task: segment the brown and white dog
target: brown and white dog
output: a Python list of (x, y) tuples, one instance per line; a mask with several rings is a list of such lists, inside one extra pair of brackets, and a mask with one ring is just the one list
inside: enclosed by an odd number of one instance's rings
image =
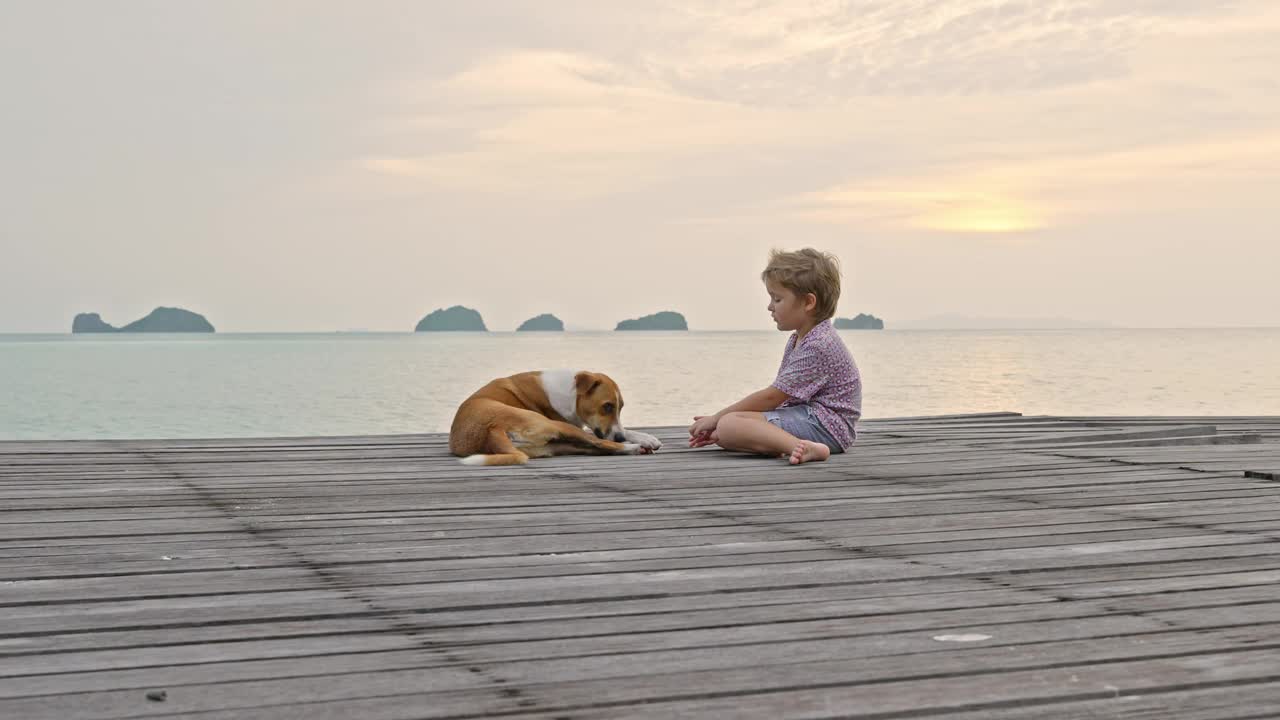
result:
[(606, 375), (587, 371), (555, 370), (522, 373), (490, 382), (463, 402), (454, 417), (449, 436), (450, 451), (468, 465), (503, 465), (524, 464), (532, 457), (578, 454), (647, 454), (661, 448), (661, 441), (649, 434), (625, 429), (619, 420), (624, 401), (616, 383)]

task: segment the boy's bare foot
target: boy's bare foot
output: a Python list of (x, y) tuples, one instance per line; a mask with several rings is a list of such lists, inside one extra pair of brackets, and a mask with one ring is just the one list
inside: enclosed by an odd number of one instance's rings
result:
[(830, 449), (824, 444), (806, 440), (800, 440), (798, 444), (792, 452), (789, 460), (791, 464), (798, 464), (815, 461), (824, 461), (828, 459), (830, 455)]

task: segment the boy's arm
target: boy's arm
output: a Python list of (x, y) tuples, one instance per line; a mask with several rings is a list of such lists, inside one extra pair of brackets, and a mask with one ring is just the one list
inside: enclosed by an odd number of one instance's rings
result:
[(697, 416), (694, 423), (689, 429), (692, 448), (715, 443), (715, 431), (721, 417), (729, 413), (739, 411), (765, 411), (775, 409), (788, 398), (787, 394), (771, 386), (764, 389), (754, 392), (735, 403), (710, 416)]
[(756, 411), (761, 412), (775, 409), (788, 399), (788, 395), (775, 387), (771, 386), (755, 392), (714, 414), (717, 420), (727, 414), (739, 411)]

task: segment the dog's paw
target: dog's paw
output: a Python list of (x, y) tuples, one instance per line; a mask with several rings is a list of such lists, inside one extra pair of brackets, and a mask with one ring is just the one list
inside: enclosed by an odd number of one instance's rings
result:
[(640, 443), (629, 442), (621, 443), (622, 449), (622, 454), (626, 454), (635, 455), (644, 454), (647, 452)]
[(627, 441), (638, 444), (646, 450), (652, 452), (662, 448), (662, 442), (654, 436), (643, 432), (629, 430), (627, 433)]

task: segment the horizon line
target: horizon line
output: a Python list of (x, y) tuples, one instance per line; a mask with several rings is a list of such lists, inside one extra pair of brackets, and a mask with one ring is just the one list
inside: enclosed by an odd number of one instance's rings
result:
[[(581, 333), (635, 333), (642, 334), (665, 333), (695, 333), (788, 332), (769, 328), (721, 328), (670, 330), (619, 330), (615, 328), (567, 328), (563, 330), (544, 330), (522, 331), (514, 329), (456, 330), (433, 330), (427, 331), (384, 329), (272, 330), (216, 330), (212, 332), (102, 332), (76, 333), (64, 330), (52, 331), (0, 331), (2, 337), (42, 335), (47, 336), (77, 336), (82, 335), (96, 337), (126, 335), (181, 335), (185, 336), (224, 335), (315, 335), (349, 334), (388, 335), (432, 335), (436, 334), (473, 335), (496, 334), (545, 335)], [(846, 329), (850, 332), (987, 331), (1092, 330), (1193, 330), (1280, 329), (1278, 325), (1120, 325), (1000, 326), (934, 327), (924, 326)]]

